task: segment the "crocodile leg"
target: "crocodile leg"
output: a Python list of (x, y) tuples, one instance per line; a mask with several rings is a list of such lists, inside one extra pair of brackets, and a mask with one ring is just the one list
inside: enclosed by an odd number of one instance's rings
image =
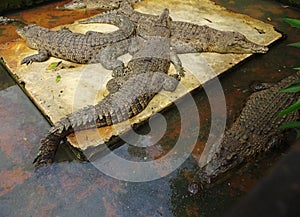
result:
[(49, 55), (47, 51), (45, 50), (39, 50), (39, 52), (40, 53), (29, 56), (25, 57), (21, 62), (21, 64), (27, 64), (27, 65), (33, 62), (42, 62), (48, 60), (50, 56)]
[(176, 52), (172, 51), (170, 53), (170, 60), (171, 62), (174, 66), (178, 75), (181, 77), (184, 77), (185, 73), (184, 75), (184, 71), (181, 61)]
[(164, 80), (163, 88), (165, 91), (174, 92), (177, 87), (179, 83), (181, 76), (176, 74), (177, 75), (172, 75), (162, 74), (160, 75), (165, 77)]
[(131, 43), (133, 39), (127, 39), (125, 40), (121, 41), (113, 44), (107, 47), (97, 54), (92, 63), (95, 62), (100, 62), (106, 69), (113, 70), (113, 72), (112, 76), (114, 77), (123, 76), (124, 63), (116, 58), (127, 53)]
[(120, 77), (115, 77), (109, 80), (106, 85), (106, 88), (109, 92), (111, 94), (116, 92), (119, 91), (120, 88), (124, 85), (126, 81), (129, 77), (127, 76), (118, 76)]
[[(107, 84), (106, 83), (106, 88), (109, 92), (110, 94), (115, 93), (120, 90), (120, 88), (124, 86), (129, 78), (132, 76), (128, 76), (124, 75), (126, 76), (115, 77), (109, 80)], [(177, 74), (168, 75), (161, 73), (160, 74), (162, 75), (160, 75), (164, 81), (163, 89), (167, 91), (173, 92), (176, 88), (181, 78), (181, 76)], [(157, 73), (159, 73), (158, 71)]]

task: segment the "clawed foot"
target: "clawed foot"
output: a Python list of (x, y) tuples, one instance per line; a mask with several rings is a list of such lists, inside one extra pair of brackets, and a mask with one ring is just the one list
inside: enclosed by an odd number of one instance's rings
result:
[(40, 50), (38, 54), (36, 54), (29, 56), (25, 57), (21, 62), (21, 64), (27, 64), (27, 65), (33, 62), (42, 62), (48, 60), (49, 56), (46, 50)]
[(32, 63), (33, 62), (31, 58), (29, 57), (24, 58), (21, 62), (21, 65), (24, 64), (28, 65)]
[(179, 72), (177, 72), (180, 77), (184, 77), (185, 75), (185, 71), (183, 67), (182, 67), (177, 71)]
[[(174, 78), (178, 81), (180, 81), (182, 76), (178, 74), (171, 74), (170, 76)], [(184, 74), (183, 75), (184, 77)]]
[(121, 77), (125, 76), (124, 71), (124, 65), (122, 65), (117, 67), (113, 70), (112, 75), (112, 77)]

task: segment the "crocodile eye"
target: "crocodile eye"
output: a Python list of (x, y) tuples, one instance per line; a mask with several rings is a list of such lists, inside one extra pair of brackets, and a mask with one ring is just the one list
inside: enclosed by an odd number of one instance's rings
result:
[(231, 162), (235, 160), (236, 158), (237, 160), (237, 155), (235, 154), (230, 154), (232, 155), (228, 155), (226, 158), (226, 161), (230, 163)]

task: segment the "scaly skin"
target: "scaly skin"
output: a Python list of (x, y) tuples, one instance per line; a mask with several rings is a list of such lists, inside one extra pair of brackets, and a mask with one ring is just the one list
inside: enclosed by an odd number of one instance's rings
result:
[(57, 31), (53, 31), (33, 24), (20, 27), (17, 29), (17, 33), (24, 39), (30, 48), (38, 50), (39, 54), (32, 55), (25, 58), (21, 61), (21, 64), (28, 64), (34, 62), (39, 62), (46, 61), (51, 56), (78, 63), (99, 63), (98, 55), (101, 50), (112, 43), (122, 40), (130, 36), (134, 31), (134, 27), (131, 21), (126, 17), (122, 15), (111, 14), (102, 16), (99, 22), (112, 24), (118, 26), (119, 30), (106, 34), (98, 32), (90, 31), (85, 34), (75, 33), (66, 28), (63, 28)]
[(300, 81), (300, 72), (286, 78), (274, 85), (264, 85), (266, 89), (253, 93), (248, 100), (240, 115), (229, 130), (227, 130), (217, 151), (212, 156), (205, 166), (199, 169), (189, 187), (189, 192), (196, 193), (201, 189), (207, 187), (212, 183), (229, 171), (248, 160), (253, 159), (257, 156), (268, 151), (275, 146), (280, 144), (281, 138), (283, 138), (283, 133), (279, 128), (279, 126), (286, 122), (299, 120), (299, 111), (291, 113), (279, 118), (277, 116), (280, 112), (297, 101), (299, 99), (300, 93), (284, 93), (278, 92), (283, 88)]
[[(106, 5), (108, 2), (105, 0), (72, 0), (72, 1), (67, 3), (60, 7), (56, 7), (56, 9), (61, 10), (76, 10), (85, 9), (90, 10), (99, 9), (103, 8), (103, 5)], [(138, 2), (141, 0), (131, 0), (134, 2)]]
[[(174, 51), (179, 54), (182, 53), (208, 52), (227, 53), (247, 54), (248, 53), (264, 53), (268, 51), (267, 47), (255, 43), (248, 40), (245, 36), (238, 32), (222, 31), (211, 28), (205, 25), (202, 26), (186, 22), (178, 21), (172, 21), (171, 26), (171, 46)], [(133, 4), (131, 0), (101, 0), (101, 4), (99, 8), (108, 10), (112, 10), (107, 13), (118, 13), (129, 17), (130, 20), (137, 26), (145, 22), (155, 22), (157, 16), (148, 14), (144, 14), (133, 10)], [(100, 15), (81, 22), (82, 23), (88, 23), (99, 22), (98, 20), (102, 15)]]
[(100, 1), (96, 0), (72, 0), (72, 1), (67, 3), (60, 7), (58, 6), (57, 5), (56, 9), (61, 10), (73, 10), (86, 9), (91, 10), (100, 8), (98, 6), (100, 3), (101, 5), (101, 0)]
[[(161, 90), (174, 91), (179, 81), (179, 75), (171, 76), (167, 75), (171, 60), (168, 58), (170, 51), (169, 39), (170, 33), (169, 29), (170, 24), (170, 20), (167, 8), (152, 26), (147, 26), (147, 30), (144, 31), (144, 41), (138, 45), (138, 49), (133, 53), (133, 57), (124, 70), (127, 74), (121, 77), (114, 78), (108, 82), (108, 88), (110, 92), (108, 96), (94, 106), (88, 106), (67, 116), (55, 124), (42, 140), (38, 155), (34, 162), (37, 169), (52, 162), (59, 143), (65, 137), (76, 130), (88, 129), (92, 128), (106, 126), (121, 122), (130, 118), (144, 110), (152, 98)], [(153, 52), (153, 48), (148, 46), (160, 47), (162, 49), (157, 49), (157, 55), (153, 57), (149, 56), (149, 51)]]

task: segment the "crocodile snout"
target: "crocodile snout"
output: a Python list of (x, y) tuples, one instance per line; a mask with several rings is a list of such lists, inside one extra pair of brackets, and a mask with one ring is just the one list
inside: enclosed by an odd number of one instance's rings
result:
[(252, 48), (253, 53), (266, 53), (268, 51), (268, 47), (267, 46), (259, 45), (254, 45)]

